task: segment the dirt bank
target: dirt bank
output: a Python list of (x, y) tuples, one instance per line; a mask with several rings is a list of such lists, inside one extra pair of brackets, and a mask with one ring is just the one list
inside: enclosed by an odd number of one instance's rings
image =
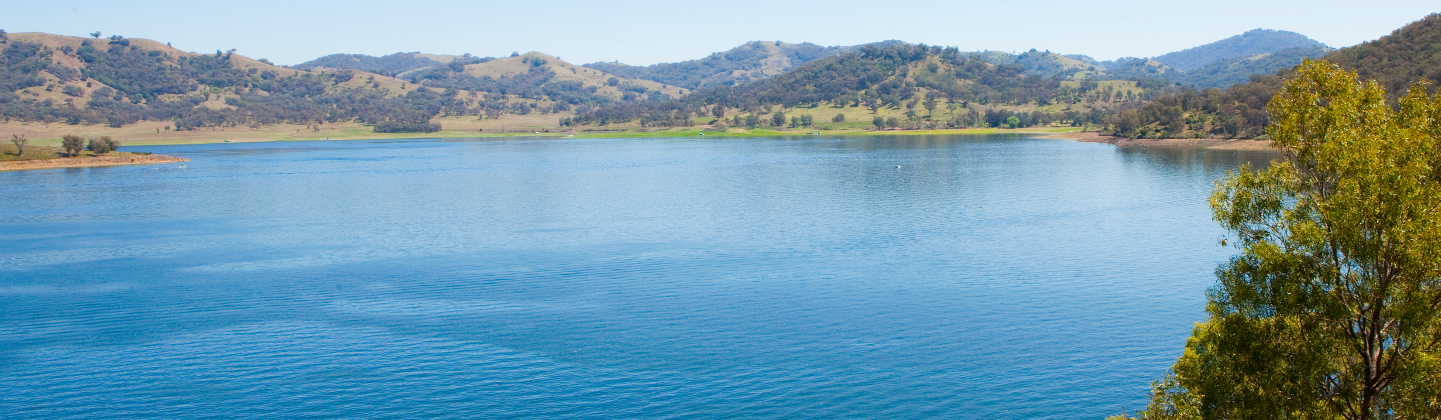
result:
[(6, 161), (0, 162), (0, 171), (15, 171), (49, 169), (65, 168), (155, 164), (181, 162), (189, 161), (187, 159), (173, 156), (161, 155), (131, 154), (123, 154), (93, 157), (84, 157), (44, 159), (17, 161)]
[(1272, 148), (1270, 140), (1226, 139), (1131, 139), (1108, 136), (1095, 132), (1073, 132), (1069, 133), (1060, 133), (1044, 136), (1046, 138), (1057, 138), (1068, 139), (1083, 142), (1105, 143), (1123, 147), (1194, 147), (1223, 150), (1268, 150)]

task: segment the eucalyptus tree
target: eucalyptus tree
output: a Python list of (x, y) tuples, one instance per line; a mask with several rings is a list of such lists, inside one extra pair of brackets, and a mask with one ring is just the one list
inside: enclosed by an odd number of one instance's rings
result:
[(16, 156), (23, 156), (24, 152), (24, 148), (29, 142), (28, 138), (24, 136), (12, 134), (11, 142), (16, 146)]
[(1215, 219), (1229, 231), (1240, 254), (1217, 268), (1218, 282), (1209, 293), (1208, 320), (1196, 326), (1183, 354), (1164, 379), (1156, 383), (1143, 418), (1309, 418), (1380, 419), (1441, 418), (1441, 274), (1441, 96), (1427, 97), (1425, 84), (1417, 82), (1393, 109), (1377, 82), (1359, 83), (1356, 75), (1323, 61), (1306, 61), (1268, 105), (1272, 124), (1267, 131), (1283, 157), (1262, 170), (1246, 166), (1219, 182), (1210, 200)]

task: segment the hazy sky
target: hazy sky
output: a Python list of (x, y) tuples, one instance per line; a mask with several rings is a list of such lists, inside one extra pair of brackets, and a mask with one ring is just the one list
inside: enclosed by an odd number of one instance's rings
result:
[(292, 65), (332, 53), (386, 54), (403, 51), (490, 56), (538, 50), (577, 64), (614, 60), (639, 65), (695, 59), (754, 40), (816, 43), (823, 45), (851, 45), (891, 39), (976, 50), (1024, 51), (1031, 48), (1089, 55), (1102, 61), (1124, 56), (1148, 57), (1207, 43), (1257, 28), (1295, 31), (1337, 48), (1372, 40), (1441, 9), (1436, 1), (1303, 1), (1221, 0), (1201, 2), (1113, 1), (928, 1), (892, 2), (840, 0), (801, 2), (736, 0), (691, 2), (520, 0), (502, 2), (392, 1), (351, 0), (343, 1), (58, 1), (10, 0), (0, 13), (0, 28), (10, 32), (42, 32), (78, 36), (93, 32), (169, 42), (186, 51), (207, 52), (236, 48), (240, 54)]

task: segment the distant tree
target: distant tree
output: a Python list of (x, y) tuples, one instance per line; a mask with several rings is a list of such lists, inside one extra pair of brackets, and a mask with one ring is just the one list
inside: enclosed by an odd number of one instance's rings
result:
[(927, 116), (929, 117), (933, 115), (933, 111), (937, 105), (937, 101), (936, 96), (933, 96), (933, 92), (927, 94), (923, 104), (924, 107), (928, 112)]
[(1020, 121), (1018, 117), (1012, 115), (1005, 120), (1005, 127), (1014, 129), (1020, 125)]
[(8, 34), (5, 30), (1, 29), (0, 30), (0, 43), (8, 43)]
[(898, 119), (894, 117), (886, 118), (886, 126), (890, 128), (897, 128), (901, 125)]
[(68, 85), (62, 88), (62, 93), (69, 96), (76, 97), (83, 96), (85, 92), (83, 89), (72, 85)]
[(783, 112), (777, 111), (772, 114), (772, 125), (777, 127), (784, 126), (786, 121), (786, 117)]
[(838, 123), (847, 121), (846, 120), (846, 116), (842, 113), (837, 113), (832, 119), (832, 121)]
[(799, 117), (793, 116), (791, 117), (790, 118), (790, 122), (789, 127), (794, 128), (800, 127), (801, 126), (801, 122)]
[(879, 116), (875, 116), (872, 122), (875, 127), (879, 129), (884, 129), (886, 126), (886, 121), (884, 117)]
[(812, 126), (814, 122), (813, 116), (807, 114), (800, 116), (800, 122), (802, 126), (807, 127)]
[(67, 155), (71, 157), (78, 157), (85, 148), (85, 143), (83, 139), (78, 136), (72, 135), (64, 135), (62, 138), (62, 147), (66, 152)]
[(102, 33), (99, 31), (94, 32), (90, 33), (91, 36), (97, 39), (101, 36), (102, 36)]
[(28, 143), (29, 139), (24, 136), (12, 134), (12, 138), (11, 142), (15, 145), (17, 150), (16, 155), (21, 157), (23, 154), (24, 148)]
[(618, 78), (614, 77), (611, 77), (606, 80), (605, 85), (613, 87), (618, 86), (620, 82)]
[(755, 114), (751, 114), (746, 117), (744, 121), (744, 125), (749, 129), (753, 129), (759, 126), (761, 122), (759, 117)]
[(712, 115), (716, 118), (723, 118), (726, 110), (725, 106), (718, 104), (711, 109)]

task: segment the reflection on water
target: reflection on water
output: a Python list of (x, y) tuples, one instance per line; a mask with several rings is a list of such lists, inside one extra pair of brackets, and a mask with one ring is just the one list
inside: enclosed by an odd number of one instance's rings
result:
[(1120, 149), (1107, 145), (1007, 136), (809, 137), (783, 139), (447, 140), (262, 143), (135, 148), (193, 158), (184, 165), (0, 173), (0, 408), (18, 418), (259, 416), (396, 417), (1099, 417), (1142, 404), (1148, 386), (1176, 356), (1193, 322), (1199, 320), (1212, 269), (1227, 256), (1205, 203), (1215, 178), (1244, 161), (1265, 162), (1272, 153), (1173, 149)]

